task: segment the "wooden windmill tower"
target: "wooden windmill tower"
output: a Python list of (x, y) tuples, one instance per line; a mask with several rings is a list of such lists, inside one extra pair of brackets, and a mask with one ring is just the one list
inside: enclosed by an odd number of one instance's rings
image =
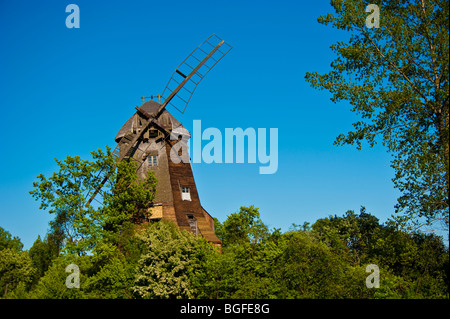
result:
[[(158, 102), (151, 100), (145, 102), (145, 97), (142, 97), (143, 102), (141, 106), (136, 108), (136, 113), (129, 118), (119, 131), (115, 138), (117, 145), (113, 152), (117, 162), (124, 160), (138, 162), (137, 170), (139, 178), (145, 178), (148, 171), (153, 171), (158, 181), (157, 187), (156, 198), (149, 208), (149, 218), (154, 220), (165, 219), (175, 222), (180, 229), (191, 231), (196, 235), (200, 235), (213, 244), (222, 244), (214, 232), (214, 220), (201, 205), (187, 151), (186, 142), (190, 138), (190, 134), (175, 117), (165, 109), (170, 105), (183, 114), (192, 95), (199, 83), (218, 61), (233, 48), (217, 36), (213, 34), (192, 52), (177, 68), (173, 73), (162, 94), (158, 96)], [(88, 204), (94, 199), (108, 179), (111, 173), (105, 173), (100, 184), (88, 200)]]

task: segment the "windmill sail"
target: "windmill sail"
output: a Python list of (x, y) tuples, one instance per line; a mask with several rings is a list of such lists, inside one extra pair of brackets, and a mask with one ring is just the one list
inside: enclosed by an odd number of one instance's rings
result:
[[(206, 75), (232, 48), (230, 45), (216, 35), (213, 34), (195, 49), (191, 53), (176, 69), (173, 73), (162, 94), (163, 100), (168, 105), (172, 106), (183, 114), (196, 88), (200, 82)], [(171, 94), (174, 92), (176, 92), (172, 98)], [(180, 85), (184, 80), (184, 84), (180, 86)], [(176, 91), (178, 87), (180, 89)]]

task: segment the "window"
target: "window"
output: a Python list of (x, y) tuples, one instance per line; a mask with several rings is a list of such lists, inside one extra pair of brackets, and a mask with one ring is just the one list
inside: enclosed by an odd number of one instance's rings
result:
[(149, 132), (149, 138), (154, 138), (158, 136), (158, 131), (155, 129), (150, 129)]
[(196, 218), (192, 215), (187, 215), (188, 219), (189, 225), (191, 229), (194, 234), (194, 235), (198, 235), (198, 227)]
[(190, 190), (190, 188), (185, 186), (182, 186), (182, 194), (181, 192), (182, 200), (184, 200), (191, 201)]
[(157, 165), (157, 156), (155, 155), (152, 155), (148, 156), (148, 163), (149, 167), (156, 167)]

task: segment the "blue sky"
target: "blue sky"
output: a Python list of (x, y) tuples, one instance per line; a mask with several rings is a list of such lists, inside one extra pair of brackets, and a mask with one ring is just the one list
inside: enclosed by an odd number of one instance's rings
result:
[[(390, 165), (390, 156), (381, 144), (359, 151), (350, 146), (338, 147), (332, 145), (335, 137), (352, 129), (352, 123), (359, 119), (345, 102), (334, 105), (328, 92), (314, 90), (304, 79), (305, 72), (312, 71), (327, 72), (334, 57), (329, 47), (337, 41), (345, 41), (349, 34), (319, 24), (316, 17), (333, 11), (328, 1), (133, 1), (6, 1), (0, 0), (0, 126), (3, 134), (0, 161), (0, 226), (20, 237), (27, 250), (39, 235), (44, 236), (51, 218), (29, 194), (36, 176), (42, 173), (47, 176), (57, 169), (54, 158), (64, 159), (66, 155), (78, 155), (87, 159), (91, 150), (115, 145), (114, 137), (122, 125), (134, 112), (134, 107), (141, 104), (140, 96), (161, 93), (175, 68), (198, 45), (214, 32), (232, 45), (234, 49), (201, 81), (184, 115), (169, 109), (191, 132), (193, 120), (201, 120), (203, 128), (214, 127), (224, 132), (225, 128), (278, 128), (278, 171), (271, 175), (259, 175), (259, 164), (193, 164), (193, 170), (202, 205), (214, 216), (222, 221), (241, 206), (254, 205), (260, 208), (261, 217), (268, 226), (288, 230), (292, 223), (311, 222), (331, 214), (341, 215), (349, 209), (359, 211), (361, 204), (383, 222), (393, 213), (398, 194), (391, 181), (394, 173)], [(65, 8), (72, 2), (80, 7), (80, 29), (68, 29), (65, 24), (66, 16)]]

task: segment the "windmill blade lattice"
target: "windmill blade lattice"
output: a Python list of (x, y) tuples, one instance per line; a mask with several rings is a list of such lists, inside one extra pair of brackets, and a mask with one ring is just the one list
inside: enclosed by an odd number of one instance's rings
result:
[(173, 107), (183, 114), (196, 88), (201, 81), (212, 68), (233, 48), (230, 45), (214, 34), (213, 34), (195, 49), (177, 68), (173, 73), (162, 94), (163, 101), (165, 101), (168, 97), (193, 70), (213, 51), (213, 53), (189, 79), (185, 84), (171, 100), (166, 104)]

